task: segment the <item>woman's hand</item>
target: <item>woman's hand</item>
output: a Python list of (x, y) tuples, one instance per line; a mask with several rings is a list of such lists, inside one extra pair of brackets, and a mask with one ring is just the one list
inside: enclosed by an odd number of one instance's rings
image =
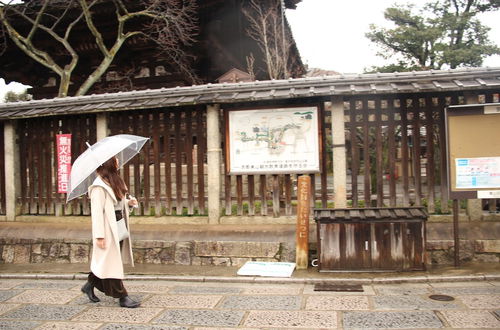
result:
[(105, 239), (103, 238), (97, 238), (96, 241), (97, 246), (102, 249), (105, 249), (106, 245), (105, 243)]
[(128, 202), (128, 205), (131, 207), (138, 207), (138, 202), (136, 198), (131, 196), (130, 197), (130, 198)]

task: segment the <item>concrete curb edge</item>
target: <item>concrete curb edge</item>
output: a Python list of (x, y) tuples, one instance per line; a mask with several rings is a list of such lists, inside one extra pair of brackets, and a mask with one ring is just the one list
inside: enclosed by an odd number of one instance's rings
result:
[[(319, 283), (346, 284), (389, 284), (412, 283), (427, 283), (450, 282), (479, 281), (496, 281), (500, 280), (500, 273), (496, 274), (455, 275), (432, 275), (412, 277), (408, 276), (381, 278), (351, 278), (347, 277), (343, 278), (288, 278), (241, 276), (242, 277), (220, 276), (155, 275), (130, 275), (124, 277), (128, 281), (145, 280), (155, 281), (160, 280), (167, 281), (190, 282), (241, 283), (276, 284), (315, 284)], [(0, 279), (26, 279), (49, 280), (83, 280), (87, 279), (87, 274), (80, 273), (72, 274), (10, 273), (1, 273)]]

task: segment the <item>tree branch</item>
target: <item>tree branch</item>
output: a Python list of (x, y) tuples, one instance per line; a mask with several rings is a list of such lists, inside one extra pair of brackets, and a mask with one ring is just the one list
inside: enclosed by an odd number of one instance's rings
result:
[(87, 6), (87, 1), (85, 0), (79, 0), (80, 5), (88, 27), (94, 37), (95, 37), (96, 43), (101, 52), (105, 57), (109, 56), (109, 52), (104, 43), (104, 41), (102, 35), (98, 30), (94, 24), (93, 20), (92, 19), (92, 15), (90, 11), (90, 7)]

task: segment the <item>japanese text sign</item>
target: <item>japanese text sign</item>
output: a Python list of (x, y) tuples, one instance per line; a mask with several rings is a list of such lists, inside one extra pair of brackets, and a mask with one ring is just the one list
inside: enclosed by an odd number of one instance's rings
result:
[(58, 168), (57, 166), (58, 180), (58, 193), (67, 193), (68, 191), (69, 180), (71, 171), (71, 134), (56, 134), (57, 150), (57, 160)]

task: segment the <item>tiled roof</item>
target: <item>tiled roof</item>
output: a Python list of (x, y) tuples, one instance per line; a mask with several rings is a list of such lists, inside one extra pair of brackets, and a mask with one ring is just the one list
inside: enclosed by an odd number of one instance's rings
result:
[(335, 209), (318, 208), (313, 210), (314, 214), (314, 220), (321, 223), (336, 222), (346, 222), (353, 221), (351, 222), (366, 221), (382, 221), (413, 220), (426, 220), (428, 217), (425, 207), (396, 207), (392, 208), (386, 207), (388, 208), (357, 208)]
[(200, 104), (231, 104), (256, 101), (272, 101), (288, 99), (301, 99), (317, 97), (329, 97), (337, 95), (388, 94), (434, 92), (447, 92), (465, 90), (478, 90), (500, 88), (500, 68), (468, 68), (464, 69), (394, 73), (386, 73), (342, 75), (294, 79), (199, 85), (184, 87), (103, 94), (3, 104), (0, 104), (0, 119), (10, 119), (45, 116), (128, 110), (147, 109), (165, 107), (185, 106)]

